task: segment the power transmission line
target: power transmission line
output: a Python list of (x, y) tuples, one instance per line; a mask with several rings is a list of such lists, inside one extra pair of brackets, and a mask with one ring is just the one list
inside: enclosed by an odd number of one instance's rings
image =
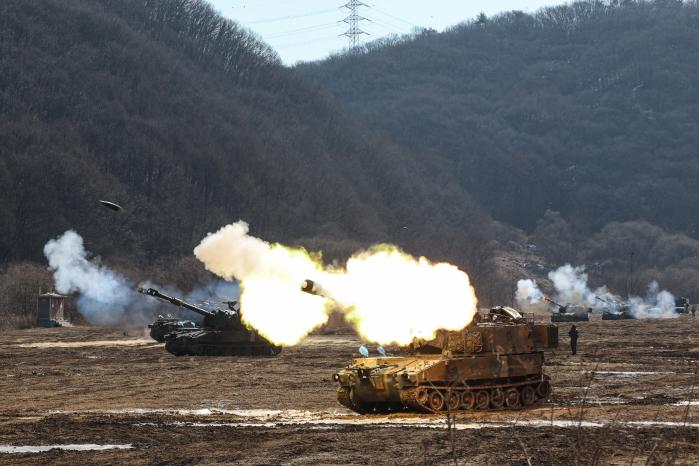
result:
[(324, 29), (337, 28), (338, 26), (337, 22), (329, 23), (312, 26), (284, 31), (264, 36), (265, 38), (270, 39), (288, 36), (319, 31)]
[(413, 27), (420, 27), (420, 26), (414, 23), (407, 20), (401, 18), (392, 14), (379, 9), (373, 6), (368, 7), (372, 10), (389, 17), (402, 22), (409, 25)]
[(326, 37), (318, 38), (306, 41), (287, 44), (276, 47), (278, 49), (283, 49), (297, 47), (310, 44), (316, 43), (322, 41), (326, 41), (332, 39), (337, 39), (337, 36), (328, 36)]
[(334, 8), (332, 9), (322, 10), (303, 14), (295, 15), (290, 15), (282, 17), (272, 18), (268, 19), (249, 22), (245, 23), (248, 25), (267, 23), (283, 21), (300, 18), (325, 14), (332, 12), (336, 12), (338, 10)]
[(375, 25), (387, 31), (396, 33), (401, 34), (405, 33), (404, 29), (397, 26), (388, 22), (379, 21), (372, 17), (367, 17), (372, 23), (372, 25)]

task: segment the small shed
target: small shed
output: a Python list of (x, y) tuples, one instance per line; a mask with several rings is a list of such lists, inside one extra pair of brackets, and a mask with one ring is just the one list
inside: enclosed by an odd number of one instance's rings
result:
[(43, 327), (57, 327), (62, 325), (64, 321), (64, 303), (66, 298), (67, 297), (53, 292), (41, 294), (37, 297), (37, 325)]

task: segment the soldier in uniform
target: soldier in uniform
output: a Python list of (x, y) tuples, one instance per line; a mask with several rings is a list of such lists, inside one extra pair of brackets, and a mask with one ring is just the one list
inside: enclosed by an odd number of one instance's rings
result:
[(691, 308), (691, 312), (693, 319), (695, 316), (696, 309), (695, 305), (692, 305)]
[(572, 354), (575, 355), (577, 351), (578, 332), (575, 325), (573, 325), (568, 333), (568, 334), (570, 338), (570, 342), (571, 350)]

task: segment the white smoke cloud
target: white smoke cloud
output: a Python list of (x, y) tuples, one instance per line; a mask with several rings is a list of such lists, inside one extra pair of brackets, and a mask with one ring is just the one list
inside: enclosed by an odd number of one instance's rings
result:
[(556, 301), (564, 305), (572, 305), (588, 307), (594, 306), (596, 301), (595, 295), (589, 288), (587, 284), (588, 276), (585, 272), (584, 266), (573, 267), (572, 265), (566, 264), (553, 271), (549, 272), (548, 277), (554, 285)]
[(679, 317), (675, 310), (675, 298), (671, 293), (665, 290), (660, 290), (659, 285), (656, 281), (652, 281), (649, 285), (645, 298), (635, 297), (630, 298), (629, 302), (632, 314), (638, 319), (651, 318), (665, 319)]
[(526, 310), (531, 306), (542, 302), (544, 298), (544, 295), (539, 288), (537, 282), (531, 279), (520, 279), (517, 283), (517, 288), (515, 296), (517, 302), (520, 309)]
[(58, 292), (65, 294), (79, 293), (77, 304), (78, 309), (89, 322), (104, 325), (111, 325), (121, 322), (127, 309), (133, 303), (133, 296), (132, 287), (124, 277), (113, 272), (109, 269), (87, 259), (82, 237), (71, 230), (66, 232), (59, 238), (50, 240), (44, 247), (44, 253), (54, 274), (55, 287)]
[[(121, 275), (100, 264), (97, 259), (88, 259), (89, 253), (85, 250), (83, 238), (75, 231), (69, 230), (59, 237), (48, 241), (43, 250), (54, 276), (54, 285), (57, 292), (64, 294), (78, 294), (76, 304), (78, 311), (93, 325), (144, 325), (152, 321), (156, 312), (170, 313), (176, 309), (155, 299), (136, 293), (134, 284)], [(214, 281), (201, 288), (197, 288), (185, 296), (185, 300), (197, 303), (211, 301), (210, 308), (221, 307), (220, 297), (226, 300), (237, 300), (239, 295), (237, 284), (218, 281)], [(163, 287), (146, 282), (139, 286), (157, 288), (167, 294), (180, 297), (182, 293), (174, 287)], [(191, 313), (185, 318), (198, 317)]]
[[(631, 296), (627, 301), (610, 292), (605, 285), (592, 291), (588, 284), (588, 277), (584, 266), (574, 266), (566, 264), (547, 274), (552, 283), (554, 288), (553, 300), (565, 306), (600, 307), (606, 307), (614, 312), (618, 312), (624, 307), (628, 307), (636, 318), (672, 318), (677, 316), (674, 310), (675, 302), (674, 296), (666, 290), (660, 290), (657, 282), (651, 282), (645, 297)], [(516, 296), (518, 304), (522, 310), (529, 310), (544, 299), (544, 295), (534, 280), (528, 279), (518, 280)]]

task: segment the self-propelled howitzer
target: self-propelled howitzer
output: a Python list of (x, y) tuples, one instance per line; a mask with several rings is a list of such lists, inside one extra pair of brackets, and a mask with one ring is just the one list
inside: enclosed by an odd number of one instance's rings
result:
[(544, 349), (558, 347), (558, 328), (550, 324), (538, 324), (526, 319), (516, 310), (506, 307), (495, 307), (481, 321), (475, 321), (460, 331), (439, 331), (434, 339), (429, 341), (415, 339), (404, 355), (357, 358), (333, 377), (339, 384), (337, 390), (339, 403), (358, 413), (386, 412), (406, 410), (427, 412), (471, 410), (514, 409), (531, 405), (550, 396), (551, 388), (549, 377), (543, 373)]
[(229, 309), (225, 310), (218, 309), (210, 311), (177, 298), (166, 295), (153, 288), (138, 288), (139, 292), (168, 302), (176, 306), (185, 308), (204, 317), (202, 328), (195, 331), (180, 332), (176, 331), (167, 335), (165, 339), (165, 349), (176, 356), (186, 355), (221, 356), (244, 355), (278, 355), (282, 348), (273, 344), (252, 329), (247, 327), (241, 320), (239, 305), (237, 301), (227, 302)]
[(602, 320), (624, 320), (635, 319), (634, 315), (629, 304), (624, 302), (620, 303), (614, 300), (606, 299), (599, 296), (595, 296), (596, 299), (608, 305), (608, 308), (603, 310)]
[(553, 311), (551, 315), (551, 322), (566, 322), (589, 321), (589, 309), (582, 306), (564, 305), (558, 303), (549, 297), (544, 295), (544, 301), (548, 302), (557, 307), (557, 310)]
[[(239, 323), (240, 318), (238, 313), (235, 309), (225, 310), (218, 310), (210, 311), (175, 297), (168, 296), (153, 288), (138, 288), (139, 292), (168, 302), (176, 306), (184, 308), (200, 315), (204, 318), (203, 323), (203, 327), (211, 329), (224, 329), (236, 327)], [(238, 303), (233, 301), (230, 307), (235, 307)]]

